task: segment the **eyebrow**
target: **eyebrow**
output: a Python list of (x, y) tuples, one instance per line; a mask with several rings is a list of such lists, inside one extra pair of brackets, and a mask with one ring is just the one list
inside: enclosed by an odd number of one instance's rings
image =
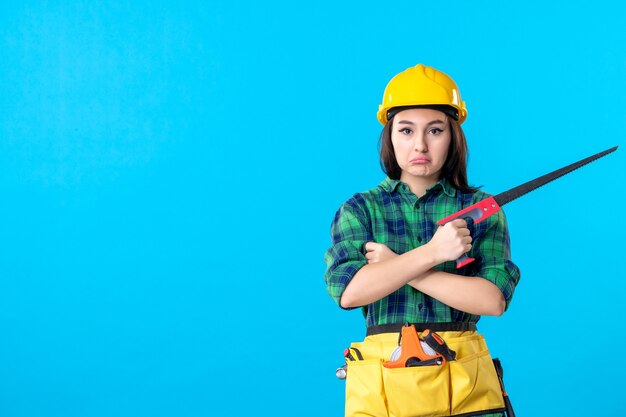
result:
[[(433, 120), (427, 123), (426, 126), (430, 126), (434, 124), (444, 124), (445, 122), (445, 121), (437, 119), (435, 120)], [(412, 125), (416, 124), (409, 120), (401, 120), (397, 122), (399, 123), (397, 124), (406, 124)]]

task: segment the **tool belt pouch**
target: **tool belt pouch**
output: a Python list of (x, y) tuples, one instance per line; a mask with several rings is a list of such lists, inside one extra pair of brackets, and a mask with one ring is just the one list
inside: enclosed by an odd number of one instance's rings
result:
[(469, 336), (457, 337), (448, 337), (445, 332), (439, 332), (450, 348), (457, 352), (457, 360), (447, 362), (443, 365), (421, 366), (401, 368), (385, 368), (382, 363), (388, 359), (397, 345), (397, 338), (388, 334), (369, 336), (362, 342), (350, 344), (362, 352), (364, 360), (348, 361), (346, 384), (346, 416), (431, 417), (464, 415), (468, 416), (504, 411), (504, 403), (498, 377), (490, 354), (482, 335), (474, 333)]

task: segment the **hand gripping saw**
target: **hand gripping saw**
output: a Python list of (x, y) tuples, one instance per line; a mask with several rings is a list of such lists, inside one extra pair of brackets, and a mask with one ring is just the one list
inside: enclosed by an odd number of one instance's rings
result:
[[(451, 221), (458, 219), (471, 218), (476, 223), (482, 222), (490, 216), (501, 210), (501, 206), (569, 173), (606, 155), (615, 151), (619, 146), (616, 146), (549, 173), (508, 190), (492, 197), (487, 198), (438, 221), (437, 224), (441, 226)], [(464, 254), (462, 257), (456, 260), (456, 269), (460, 268), (474, 261), (474, 259)]]

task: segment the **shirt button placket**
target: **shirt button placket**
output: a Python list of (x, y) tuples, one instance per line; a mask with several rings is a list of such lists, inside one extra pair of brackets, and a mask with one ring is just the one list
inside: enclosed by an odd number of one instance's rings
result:
[[(417, 213), (418, 211), (418, 219), (420, 216), (420, 214), (419, 214), (421, 206), (420, 205), (419, 201), (416, 201), (414, 206), (416, 211)], [(417, 237), (417, 241), (420, 243), (422, 243), (422, 238), (418, 233)]]

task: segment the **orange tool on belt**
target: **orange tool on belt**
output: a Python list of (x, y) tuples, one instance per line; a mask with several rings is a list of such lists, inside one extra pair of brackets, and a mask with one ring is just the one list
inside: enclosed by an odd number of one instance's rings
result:
[(427, 329), (423, 333), (424, 341), (433, 353), (429, 353), (425, 352), (415, 326), (407, 324), (401, 329), (400, 350), (399, 356), (395, 358), (396, 354), (392, 355), (392, 359), (383, 363), (386, 368), (399, 368), (417, 366), (442, 365), (446, 363), (446, 360), (454, 360), (456, 355), (454, 351), (450, 350), (443, 339), (437, 334)]
[(422, 337), (425, 343), (433, 350), (444, 357), (448, 361), (452, 361), (456, 359), (456, 352), (450, 349), (446, 343), (440, 335), (427, 329), (422, 333)]

